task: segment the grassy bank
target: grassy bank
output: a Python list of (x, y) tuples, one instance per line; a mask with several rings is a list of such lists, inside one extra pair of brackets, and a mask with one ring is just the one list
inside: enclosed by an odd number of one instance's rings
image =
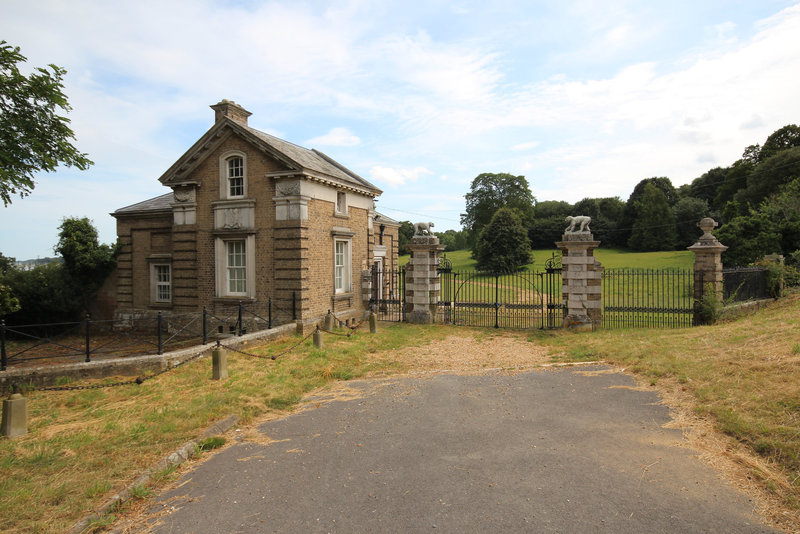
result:
[(652, 385), (670, 384), (690, 394), (693, 413), (713, 422), (716, 429), (736, 439), (783, 475), (777, 478), (752, 465), (752, 476), (759, 478), (766, 487), (793, 509), (800, 510), (800, 293), (795, 293), (766, 308), (717, 325), (675, 330), (651, 330), (601, 331), (578, 335), (563, 331), (531, 334), (530, 340), (552, 347), (556, 359), (567, 361), (604, 360), (618, 364), (641, 375)]
[[(530, 341), (529, 360), (541, 361), (548, 350), (553, 361), (609, 360), (634, 371), (653, 385), (683, 389), (695, 413), (752, 450), (781, 477), (752, 465), (752, 476), (797, 513), (800, 487), (800, 294), (794, 294), (759, 311), (719, 325), (679, 330), (602, 331), (580, 334), (558, 331), (512, 331), (450, 327), (382, 324), (376, 336), (360, 330), (350, 338), (325, 335), (325, 350), (316, 350), (309, 341), (276, 361), (229, 353), (229, 380), (212, 382), (210, 358), (195, 361), (142, 384), (102, 389), (29, 393), (30, 434), (13, 440), (0, 439), (0, 532), (61, 532), (167, 454), (199, 434), (201, 429), (230, 414), (238, 414), (245, 424), (264, 415), (293, 408), (306, 393), (337, 380), (347, 380), (375, 372), (395, 373), (420, 365), (398, 348), (422, 345), (452, 335), (468, 338), (458, 350), (451, 341), (440, 344), (449, 354), (429, 353), (429, 360), (446, 361), (443, 369), (468, 356), (469, 340), (476, 336), (511, 337)], [(260, 347), (250, 346), (243, 350), (265, 355), (278, 354), (300, 340), (291, 338)], [(526, 358), (524, 350), (514, 350), (522, 365)]]
[[(324, 350), (316, 350), (309, 341), (276, 361), (229, 353), (229, 380), (212, 382), (210, 357), (195, 361), (141, 384), (99, 389), (27, 393), (29, 409), (29, 434), (13, 440), (0, 438), (0, 532), (61, 532), (134, 479), (143, 471), (187, 441), (196, 438), (201, 429), (230, 414), (237, 414), (244, 424), (265, 413), (288, 409), (297, 404), (304, 394), (335, 380), (348, 380), (372, 371), (390, 371), (402, 368), (399, 362), (372, 358), (376, 352), (418, 343), (420, 339), (433, 339), (444, 334), (443, 328), (396, 326), (374, 335), (360, 331), (349, 338), (326, 335)], [(267, 355), (277, 354), (300, 341), (294, 337), (257, 348), (247, 346), (246, 351)], [(80, 385), (99, 382), (82, 381)]]

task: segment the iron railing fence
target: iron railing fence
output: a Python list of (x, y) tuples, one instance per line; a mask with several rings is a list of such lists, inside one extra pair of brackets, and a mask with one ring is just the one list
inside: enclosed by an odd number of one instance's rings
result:
[(437, 304), (437, 320), (448, 324), (502, 328), (527, 329), (560, 327), (563, 321), (563, 308), (561, 296), (561, 271), (555, 269), (545, 272), (522, 271), (516, 272), (444, 271), (440, 273), (440, 296)]
[(723, 269), (723, 300), (726, 302), (740, 302), (750, 300), (763, 299), (770, 298), (767, 282), (767, 271), (765, 267), (739, 267)]
[(603, 304), (602, 323), (603, 328), (651, 328), (655, 327), (668, 328), (688, 327), (694, 325), (694, 308), (695, 304), (694, 291), (695, 275), (692, 270), (672, 269), (655, 269), (612, 268), (603, 270), (602, 281), (602, 300)]
[(370, 301), (370, 310), (375, 313), (378, 320), (384, 321), (401, 322), (406, 320), (406, 297), (405, 268), (381, 270), (377, 265), (372, 267), (371, 278), (372, 293)]
[(242, 335), (279, 326), (296, 320), (296, 297), (293, 293), (289, 309), (275, 304), (272, 298), (263, 303), (240, 302), (215, 313), (204, 308), (199, 312), (172, 313), (132, 311), (114, 320), (94, 320), (88, 315), (81, 321), (75, 322), (17, 325), (9, 325), (0, 320), (0, 370), (5, 371), (7, 367), (26, 363), (68, 359), (89, 362), (94, 358), (134, 356), (156, 354), (200, 344), (207, 344), (210, 338), (220, 334)]

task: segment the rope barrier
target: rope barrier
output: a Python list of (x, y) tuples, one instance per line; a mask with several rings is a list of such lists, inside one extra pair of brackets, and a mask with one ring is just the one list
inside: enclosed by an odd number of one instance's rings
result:
[[(85, 385), (75, 385), (53, 386), (34, 388), (30, 391), (64, 391), (97, 389), (122, 386), (135, 384), (140, 385), (145, 382), (175, 369), (185, 364), (200, 358), (213, 348), (208, 348), (187, 359), (145, 377), (140, 376), (132, 380), (120, 381), (109, 383)], [(273, 355), (267, 355), (257, 354), (230, 347), (223, 347), (223, 348), (242, 355), (262, 359), (269, 359), (274, 361), (292, 351), (313, 336), (314, 332), (311, 332), (295, 344), (280, 353)], [(351, 330), (345, 334), (327, 330), (317, 327), (316, 330), (324, 332), (331, 335), (348, 338), (366, 321), (362, 319), (355, 325), (351, 326), (347, 325), (338, 319), (334, 319), (342, 327)], [(216, 347), (222, 347), (218, 340)], [(12, 390), (16, 388), (16, 385), (12, 385)]]
[(231, 347), (225, 347), (226, 349), (239, 354), (246, 356), (258, 358), (263, 359), (267, 359), (276, 360), (280, 357), (290, 352), (302, 344), (306, 341), (313, 336), (313, 332), (299, 341), (299, 342), (280, 353), (271, 356), (251, 353), (244, 351)]
[[(201, 357), (212, 349), (207, 349), (174, 365), (167, 367), (148, 376), (144, 377), (140, 376), (135, 379), (131, 380), (99, 384), (66, 386), (52, 386), (37, 388), (33, 388), (32, 391), (60, 391), (83, 390), (97, 389), (135, 384), (140, 385), (145, 382), (168, 372), (176, 369), (181, 366), (197, 359)], [(16, 384), (12, 388), (16, 388)]]

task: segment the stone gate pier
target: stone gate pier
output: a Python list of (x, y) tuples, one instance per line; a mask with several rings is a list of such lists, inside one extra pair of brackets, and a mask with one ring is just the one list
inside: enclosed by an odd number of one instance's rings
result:
[(411, 257), (406, 269), (405, 279), (406, 303), (407, 309), (406, 316), (409, 323), (428, 324), (434, 321), (437, 303), (440, 293), (440, 280), (437, 270), (439, 262), (439, 255), (446, 247), (440, 244), (437, 236), (429, 236), (416, 235), (411, 238), (407, 247), (411, 252)]
[(589, 230), (583, 231), (566, 231), (562, 236), (562, 241), (554, 243), (562, 253), (562, 290), (564, 306), (564, 328), (570, 328), (591, 330), (593, 326), (602, 324), (602, 265), (594, 256), (594, 250), (599, 246), (600, 242), (594, 240), (593, 235)]

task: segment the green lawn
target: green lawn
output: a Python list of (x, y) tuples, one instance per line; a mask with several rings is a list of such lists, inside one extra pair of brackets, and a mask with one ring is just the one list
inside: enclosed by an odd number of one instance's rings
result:
[[(694, 255), (689, 251), (632, 252), (623, 250), (598, 248), (595, 252), (595, 256), (605, 268), (635, 268), (658, 269), (676, 268), (681, 269), (693, 269)], [(445, 257), (450, 260), (454, 271), (475, 270), (475, 262), (471, 257), (471, 252), (464, 250), (444, 253)], [(534, 262), (526, 266), (527, 270), (538, 271), (543, 270), (546, 262), (558, 250), (554, 249), (545, 250), (541, 249), (533, 251)], [(400, 256), (400, 265), (405, 265), (409, 260), (409, 255)]]

